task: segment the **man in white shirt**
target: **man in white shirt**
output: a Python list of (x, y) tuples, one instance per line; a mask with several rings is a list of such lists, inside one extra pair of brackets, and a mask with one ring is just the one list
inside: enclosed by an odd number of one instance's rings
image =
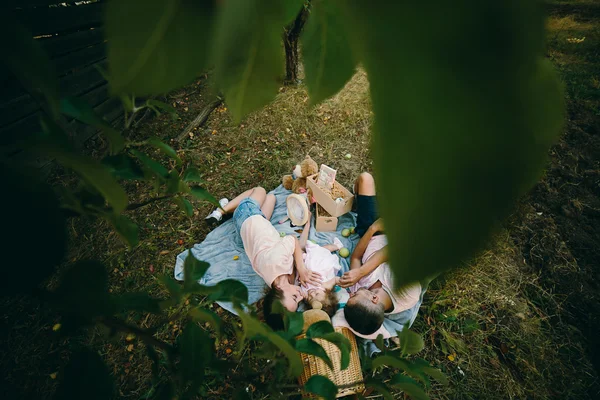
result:
[(358, 333), (368, 335), (377, 331), (383, 323), (385, 318), (412, 308), (419, 302), (421, 291), (421, 285), (417, 283), (396, 289), (393, 274), (387, 262), (387, 239), (384, 233), (383, 221), (378, 218), (375, 193), (375, 183), (373, 177), (368, 173), (362, 173), (357, 180), (355, 188), (357, 207), (357, 232), (361, 237), (352, 255), (350, 263), (350, 270), (343, 275), (340, 280), (340, 286), (350, 288), (351, 296), (344, 309), (344, 315), (349, 325)]

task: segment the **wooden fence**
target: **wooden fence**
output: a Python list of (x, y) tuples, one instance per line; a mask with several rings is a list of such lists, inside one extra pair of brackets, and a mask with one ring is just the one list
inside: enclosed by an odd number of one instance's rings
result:
[[(102, 26), (104, 2), (102, 0), (59, 3), (55, 0), (1, 0), (0, 12), (7, 13), (23, 24), (40, 43), (52, 60), (60, 83), (60, 96), (76, 96), (82, 98), (110, 123), (114, 123), (123, 115), (120, 100), (108, 97), (108, 84), (96, 67), (107, 70), (106, 59), (106, 43)], [(40, 130), (39, 117), (41, 110), (39, 105), (12, 74), (4, 66), (0, 65), (0, 79), (2, 83), (0, 94), (0, 145), (5, 145)], [(96, 129), (73, 120), (65, 119), (63, 125), (73, 138), (76, 144), (80, 145), (96, 133)], [(29, 160), (32, 164), (41, 167), (49, 161), (39, 159)], [(15, 152), (12, 157), (29, 159), (25, 155)]]

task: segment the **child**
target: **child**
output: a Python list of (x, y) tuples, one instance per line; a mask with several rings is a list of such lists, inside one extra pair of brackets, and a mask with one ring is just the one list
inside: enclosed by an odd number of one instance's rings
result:
[(310, 283), (305, 283), (300, 285), (303, 296), (309, 308), (314, 300), (318, 301), (322, 304), (322, 308), (331, 318), (335, 313), (341, 304), (345, 304), (349, 296), (347, 292), (336, 285), (340, 282), (337, 274), (341, 268), (339, 262), (338, 256), (330, 252), (337, 251), (343, 247), (342, 243), (338, 238), (334, 238), (334, 243), (329, 245), (321, 246), (315, 244), (307, 240), (310, 227), (311, 215), (309, 212), (309, 217), (300, 238), (300, 246), (305, 252), (303, 255), (303, 261), (306, 268), (311, 271), (317, 272), (321, 275), (323, 282), (319, 285), (315, 285)]
[(220, 221), (224, 215), (233, 212), (233, 219), (236, 229), (242, 240), (244, 248), (254, 270), (265, 282), (270, 287), (263, 304), (266, 322), (274, 329), (283, 329), (283, 321), (280, 314), (272, 313), (272, 306), (276, 299), (289, 311), (296, 311), (299, 303), (304, 299), (299, 287), (294, 284), (296, 279), (305, 284), (319, 285), (321, 281), (321, 275), (317, 272), (307, 270), (302, 260), (302, 253), (298, 240), (295, 236), (286, 236), (282, 238), (279, 233), (269, 221), (274, 210), (276, 199), (273, 194), (267, 194), (264, 188), (256, 187), (241, 194), (229, 202), (225, 198), (220, 201), (221, 207), (210, 214), (206, 219)]

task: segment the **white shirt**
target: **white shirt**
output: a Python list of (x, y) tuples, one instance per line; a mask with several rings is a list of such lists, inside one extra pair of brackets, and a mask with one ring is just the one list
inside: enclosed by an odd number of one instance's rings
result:
[[(341, 267), (339, 263), (338, 255), (333, 254), (328, 250), (309, 241), (306, 244), (306, 251), (303, 255), (304, 264), (308, 270), (321, 274), (323, 282), (328, 281), (336, 277)], [(300, 285), (304, 295), (311, 289), (319, 288), (320, 286), (309, 284)]]

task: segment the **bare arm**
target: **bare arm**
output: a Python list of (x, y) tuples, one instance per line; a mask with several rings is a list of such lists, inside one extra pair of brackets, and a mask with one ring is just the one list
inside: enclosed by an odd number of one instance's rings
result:
[(388, 261), (387, 246), (386, 246), (375, 252), (360, 268), (361, 276), (365, 276), (369, 274), (382, 264)]
[(350, 270), (345, 273), (339, 280), (338, 285), (345, 288), (350, 287), (357, 283), (360, 279), (374, 271), (381, 264), (387, 261), (387, 246), (375, 252), (362, 266), (360, 260), (354, 260), (354, 265), (351, 260)]
[(300, 237), (299, 241), (300, 247), (302, 251), (305, 251), (306, 245), (308, 239), (312, 214), (309, 211), (308, 218), (308, 219), (303, 229), (303, 231)]
[(362, 265), (362, 258), (367, 248), (370, 241), (373, 236), (377, 231), (376, 222), (370, 226), (362, 237), (359, 241), (352, 254), (350, 262), (350, 270), (358, 268)]
[(305, 265), (302, 257), (303, 253), (299, 240), (294, 236), (295, 247), (294, 254), (294, 259), (297, 272), (301, 283), (311, 284), (316, 285), (321, 285), (322, 276), (318, 273), (313, 271), (308, 270)]

